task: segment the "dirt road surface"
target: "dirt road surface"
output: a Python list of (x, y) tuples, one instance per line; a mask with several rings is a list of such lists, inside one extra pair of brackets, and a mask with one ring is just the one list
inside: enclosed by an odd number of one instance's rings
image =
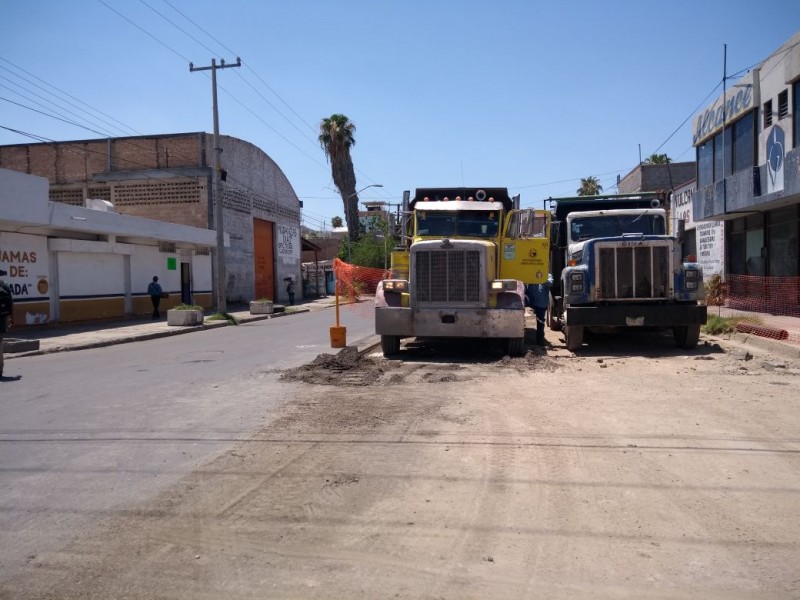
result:
[(696, 351), (675, 351), (671, 339), (603, 338), (577, 357), (564, 349), (562, 336), (548, 331), (552, 347), (515, 359), (462, 344), (447, 348), (411, 343), (398, 360), (386, 361), (379, 354), (320, 356), (314, 364), (288, 373), (254, 372), (247, 383), (292, 394), (293, 400), (256, 435), (196, 471), (168, 492), (133, 511), (114, 514), (68, 546), (34, 555), (19, 577), (0, 583), (0, 596), (12, 598), (496, 598), (799, 598), (800, 584), (800, 365), (751, 349), (751, 356), (707, 337)]

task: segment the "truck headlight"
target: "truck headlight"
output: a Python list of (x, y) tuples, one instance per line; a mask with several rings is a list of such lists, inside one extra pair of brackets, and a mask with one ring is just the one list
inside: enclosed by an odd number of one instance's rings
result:
[(571, 293), (582, 293), (584, 290), (584, 276), (583, 272), (575, 272), (570, 274), (569, 279), (570, 289)]
[(691, 270), (686, 270), (684, 274), (685, 280), (685, 288), (688, 290), (694, 290), (698, 288), (699, 281), (700, 279), (699, 275), (699, 271), (693, 269)]
[(384, 280), (383, 285), (384, 291), (401, 292), (406, 292), (408, 289), (408, 281), (404, 280)]
[(492, 291), (512, 291), (516, 290), (517, 286), (517, 280), (494, 280), (491, 284)]

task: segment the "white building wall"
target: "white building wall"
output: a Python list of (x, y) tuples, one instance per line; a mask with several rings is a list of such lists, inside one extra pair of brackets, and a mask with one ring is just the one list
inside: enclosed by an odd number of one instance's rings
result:
[(58, 256), (60, 297), (65, 298), (75, 298), (91, 296), (115, 296), (124, 295), (125, 289), (124, 266), (123, 255), (76, 252), (61, 252)]
[(198, 291), (203, 291), (207, 292), (212, 290), (212, 277), (211, 254), (207, 255), (194, 255), (192, 258), (192, 268), (193, 290)]

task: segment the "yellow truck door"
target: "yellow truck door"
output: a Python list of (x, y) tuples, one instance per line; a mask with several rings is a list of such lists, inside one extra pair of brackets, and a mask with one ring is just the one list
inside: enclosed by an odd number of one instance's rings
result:
[(500, 279), (516, 279), (526, 284), (542, 283), (547, 281), (549, 270), (550, 238), (550, 212), (546, 210), (523, 209), (510, 211), (507, 216), (501, 239), (500, 258)]

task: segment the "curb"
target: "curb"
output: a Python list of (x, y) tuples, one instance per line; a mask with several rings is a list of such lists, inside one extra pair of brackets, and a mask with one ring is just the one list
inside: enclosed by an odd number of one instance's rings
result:
[[(235, 325), (227, 320), (220, 320), (208, 321), (204, 320), (203, 324), (194, 326), (176, 327), (172, 329), (166, 329), (150, 333), (137, 334), (129, 336), (89, 342), (80, 343), (15, 353), (7, 353), (4, 359), (35, 356), (78, 350), (95, 349), (110, 346), (174, 336), (223, 327)], [(291, 311), (260, 315), (250, 315), (245, 319), (239, 319), (237, 325), (247, 324), (251, 322), (283, 317), (295, 314), (310, 312), (309, 308), (300, 308)]]
[(729, 337), (721, 338), (714, 336), (713, 337), (746, 346), (750, 346), (776, 354), (780, 355), (786, 358), (796, 359), (800, 358), (800, 347), (792, 345), (768, 338), (749, 333), (743, 333), (737, 332), (729, 335)]

